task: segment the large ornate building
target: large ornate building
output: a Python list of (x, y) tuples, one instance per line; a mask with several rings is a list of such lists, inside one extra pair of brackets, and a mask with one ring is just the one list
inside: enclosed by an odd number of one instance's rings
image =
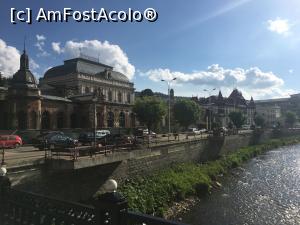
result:
[(193, 98), (195, 100), (205, 109), (205, 119), (207, 122), (207, 124), (211, 124), (214, 122), (219, 122), (224, 127), (228, 127), (230, 121), (229, 114), (232, 112), (237, 112), (237, 111), (241, 112), (246, 119), (245, 124), (250, 125), (254, 124), (255, 108), (255, 103), (252, 97), (250, 101), (246, 101), (241, 92), (236, 89), (234, 89), (231, 94), (227, 97), (223, 97), (223, 96), (220, 90), (219, 94), (215, 96), (210, 96), (207, 98), (201, 98), (197, 99)]
[(49, 69), (39, 83), (29, 69), (29, 60), (25, 50), (20, 58), (20, 69), (15, 73), (7, 86), (0, 87), (0, 129), (50, 129), (73, 128), (114, 127), (125, 127), (127, 128), (135, 126), (135, 120), (131, 110), (134, 100), (134, 84), (130, 82), (126, 76), (118, 72), (114, 71), (112, 67), (103, 64), (94, 59), (82, 56), (72, 59), (64, 61), (63, 65), (57, 66)]

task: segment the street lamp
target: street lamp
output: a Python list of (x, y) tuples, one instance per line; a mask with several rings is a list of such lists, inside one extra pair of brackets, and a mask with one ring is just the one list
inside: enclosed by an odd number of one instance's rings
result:
[(209, 96), (208, 95), (209, 101), (209, 107), (208, 105), (209, 111), (209, 128), (207, 125), (207, 129), (208, 127), (210, 131), (212, 127), (211, 120), (212, 115), (211, 110), (211, 93), (215, 90), (217, 89), (215, 88), (211, 89), (205, 89), (202, 91), (208, 92)]
[(176, 77), (170, 80), (166, 80), (162, 79), (161, 81), (164, 82), (166, 82), (168, 86), (168, 99), (169, 97), (168, 106), (168, 142), (169, 140), (169, 136), (171, 132), (170, 112), (170, 103), (171, 99), (170, 94), (170, 87), (171, 83), (177, 79)]

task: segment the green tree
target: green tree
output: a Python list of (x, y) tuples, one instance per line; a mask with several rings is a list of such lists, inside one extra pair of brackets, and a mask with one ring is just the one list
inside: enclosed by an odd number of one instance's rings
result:
[(154, 94), (152, 90), (150, 89), (145, 89), (141, 91), (140, 96), (140, 97), (153, 96), (154, 96)]
[(143, 124), (147, 126), (149, 133), (151, 129), (151, 128), (155, 127), (162, 119), (162, 118), (166, 113), (166, 107), (165, 103), (158, 98), (156, 97), (146, 96), (142, 98), (137, 98), (133, 107), (133, 111), (136, 115), (138, 120)]
[(286, 111), (285, 117), (285, 121), (286, 125), (290, 126), (288, 127), (293, 127), (297, 120), (297, 117), (295, 113), (290, 111), (288, 111), (287, 113)]
[(241, 128), (242, 126), (245, 122), (245, 118), (241, 112), (231, 112), (229, 115), (229, 117), (233, 124), (236, 128)]
[(198, 121), (201, 115), (201, 109), (199, 105), (195, 102), (191, 100), (183, 99), (185, 100), (181, 100), (175, 103), (173, 109), (174, 118), (182, 127), (187, 128), (188, 128), (188, 126)]
[(265, 124), (265, 120), (261, 115), (257, 114), (256, 116), (255, 114), (254, 121), (256, 126), (259, 126), (263, 128)]

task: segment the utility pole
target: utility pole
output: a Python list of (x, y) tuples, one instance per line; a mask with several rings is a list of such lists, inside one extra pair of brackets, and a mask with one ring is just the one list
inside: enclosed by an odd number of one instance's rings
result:
[(209, 130), (213, 129), (212, 128), (212, 119), (211, 121), (212, 117), (211, 119), (212, 115), (211, 102), (211, 93), (215, 90), (217, 89), (215, 88), (211, 89), (212, 90), (208, 89), (204, 89), (203, 91), (208, 92), (209, 96), (208, 95), (209, 101), (209, 107), (208, 105), (209, 113)]

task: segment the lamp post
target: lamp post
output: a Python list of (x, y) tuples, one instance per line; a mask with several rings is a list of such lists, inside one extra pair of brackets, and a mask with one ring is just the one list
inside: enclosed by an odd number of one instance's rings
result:
[(168, 100), (169, 98), (168, 105), (168, 140), (169, 142), (169, 137), (171, 130), (171, 126), (170, 122), (171, 124), (170, 120), (171, 122), (170, 117), (170, 99), (171, 101), (170, 92), (170, 87), (171, 83), (177, 79), (178, 78), (174, 78), (170, 80), (165, 80), (163, 79), (160, 81), (165, 82), (166, 82), (168, 86)]
[(97, 91), (94, 91), (93, 95), (93, 99), (92, 100), (94, 104), (94, 111), (93, 109), (94, 113), (94, 151), (96, 148), (96, 103), (98, 99), (97, 95)]
[(211, 120), (212, 115), (211, 110), (211, 93), (215, 90), (217, 89), (215, 88), (212, 89), (205, 89), (202, 91), (208, 92), (209, 96), (208, 95), (209, 101), (209, 107), (208, 105), (209, 111), (209, 127), (208, 127), (210, 131), (212, 127)]

